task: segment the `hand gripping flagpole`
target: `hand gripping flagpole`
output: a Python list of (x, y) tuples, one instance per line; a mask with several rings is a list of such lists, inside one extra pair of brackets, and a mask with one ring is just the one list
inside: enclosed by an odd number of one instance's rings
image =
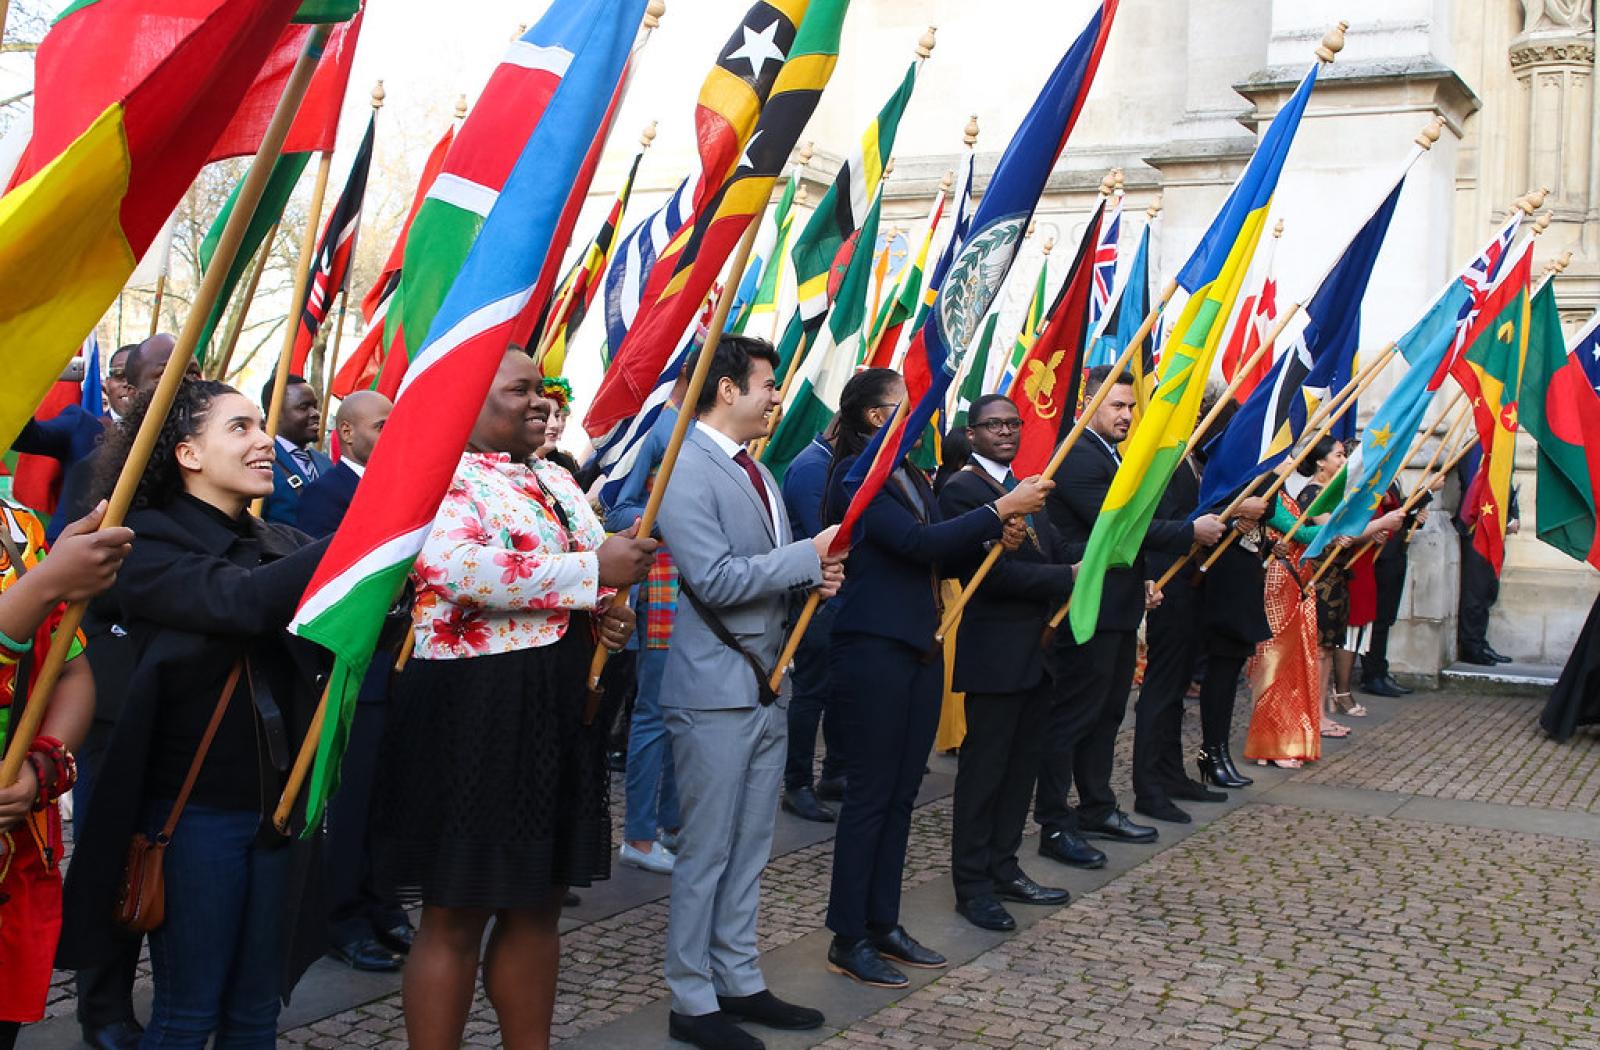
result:
[[(121, 527), (196, 346), (203, 324), (219, 294), (224, 277), (234, 261), (243, 238), (326, 43), (331, 27), (324, 24), (315, 26), (288, 79), (273, 116), (241, 188), (239, 198), (220, 239), (210, 268), (206, 271), (108, 503), (100, 529)], [(87, 602), (77, 600), (67, 606), (29, 692), (35, 702), (28, 703), (13, 733), (0, 770), (0, 785), (14, 785), (29, 746), (40, 726), (65, 663), (68, 649), (83, 619)]]
[[(648, 537), (653, 530), (661, 503), (689, 428), (695, 417), (694, 407), (698, 401), (720, 341), (734, 298), (753, 249), (760, 225), (770, 201), (770, 192), (758, 211), (752, 215), (737, 248), (728, 276), (714, 310), (706, 343), (700, 350), (676, 417), (673, 430), (656, 475), (648, 501), (637, 523), (636, 536)], [(583, 713), (584, 724), (590, 724), (597, 713), (602, 695), (600, 681), (610, 652), (603, 646), (597, 646), (589, 671), (588, 692)], [(626, 589), (620, 589), (614, 600), (625, 608), (628, 602)]]

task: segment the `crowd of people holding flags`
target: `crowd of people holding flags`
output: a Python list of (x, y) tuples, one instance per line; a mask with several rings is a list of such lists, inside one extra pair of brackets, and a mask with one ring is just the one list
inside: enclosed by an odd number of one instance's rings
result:
[[(1120, 186), (1109, 177), (1057, 295), (1040, 282), (1015, 350), (990, 362), (997, 298), (1091, 86), (1119, 4), (1100, 0), (976, 196), (973, 124), (960, 168), (941, 183), (916, 260), (888, 296), (876, 251), (884, 176), (932, 34), (802, 225), (799, 166), (765, 215), (845, 40), (848, 0), (757, 0), (717, 56), (695, 109), (701, 165), (658, 210), (622, 233), (638, 158), (600, 229), (557, 279), (617, 103), (661, 9), (645, 0), (559, 0), (513, 44), (472, 113), (431, 154), (402, 234), (364, 305), (369, 337), (321, 389), (301, 376), (348, 275), (376, 118), (347, 185), (296, 276), (297, 315), (259, 404), (223, 381), (237, 326), (220, 322), (311, 153), (327, 158), (362, 15), (343, 0), (208, 0), (195, 18), (127, 0), (71, 7), (40, 46), (35, 133), (0, 205), (0, 286), (19, 292), (0, 335), (27, 350), (0, 401), (6, 441), (63, 465), (54, 506), (0, 505), (0, 972), (0, 1048), (43, 1014), (53, 965), (76, 971), (79, 1020), (92, 1047), (274, 1046), (281, 1006), (316, 957), (402, 976), (408, 1040), (419, 1049), (460, 1046), (480, 976), (507, 1047), (549, 1045), (564, 906), (619, 862), (672, 878), (663, 966), (673, 1038), (710, 1050), (760, 1048), (746, 1025), (814, 1030), (824, 1013), (774, 995), (761, 966), (756, 926), (777, 811), (836, 825), (826, 923), (833, 936), (819, 967), (888, 990), (949, 962), (900, 910), (913, 809), (936, 737), (959, 750), (950, 838), (954, 908), (980, 929), (1015, 930), (1011, 906), (1061, 906), (1070, 896), (1021, 853), (1031, 810), (1048, 865), (1102, 868), (1109, 848), (1139, 846), (1252, 782), (1236, 757), (1293, 769), (1366, 712), (1352, 692), (1404, 695), (1386, 660), (1411, 540), (1449, 477), (1462, 471), (1463, 659), (1492, 662), (1483, 603), (1519, 514), (1510, 477), (1517, 430), (1538, 444), (1538, 538), (1599, 569), (1600, 334), (1592, 320), (1567, 349), (1551, 280), (1532, 273), (1542, 193), (1522, 197), (1486, 244), (1386, 346), (1360, 331), (1360, 308), (1406, 177), (1443, 130), (1435, 121), (1311, 295), (1270, 317), (1271, 288), (1245, 294), (1280, 176), (1318, 78), (1344, 43), (1332, 30), (1183, 268), (1153, 295), (1148, 224), (1119, 282)], [(256, 154), (208, 243), (207, 276), (181, 327), (90, 360), (82, 399), (49, 416), (39, 407), (202, 164)], [(562, 362), (602, 289), (607, 368), (581, 422), (594, 450), (582, 464), (557, 446), (574, 404)], [(1600, 719), (1600, 613), (1594, 614), (1543, 719), (1557, 738)], [(149, 27), (170, 20), (162, 45), (103, 79), (73, 76)], [(1137, 677), (1130, 815), (1113, 786), (1116, 742)], [(610, 841), (612, 726), (626, 726), (623, 841)], [(1357, 432), (1358, 400), (1397, 358), (1406, 367)], [(142, 944), (148, 946), (155, 998), (141, 1023), (132, 996)], [(1185, 754), (1184, 697), (1198, 699), (1201, 747)], [(799, 297), (786, 319), (778, 307), (789, 269)], [(1253, 699), (1246, 726), (1234, 714), (1241, 683)]]

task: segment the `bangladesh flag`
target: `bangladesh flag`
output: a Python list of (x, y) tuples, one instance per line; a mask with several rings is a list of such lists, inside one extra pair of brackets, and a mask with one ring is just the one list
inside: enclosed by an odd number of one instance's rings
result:
[(1521, 422), (1537, 444), (1536, 522), (1538, 538), (1572, 557), (1600, 569), (1600, 545), (1597, 541), (1595, 487), (1600, 480), (1600, 314), (1590, 321), (1579, 334), (1570, 353), (1566, 350), (1552, 284), (1549, 280), (1532, 299), (1530, 329), (1521, 400)]

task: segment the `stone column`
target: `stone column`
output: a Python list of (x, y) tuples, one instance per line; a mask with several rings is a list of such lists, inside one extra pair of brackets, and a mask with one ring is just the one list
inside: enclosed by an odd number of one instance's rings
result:
[(1530, 187), (1545, 186), (1552, 191), (1546, 204), (1557, 223), (1545, 251), (1577, 246), (1580, 228), (1600, 202), (1595, 200), (1595, 139), (1597, 130), (1594, 93), (1595, 37), (1592, 0), (1524, 0), (1524, 30), (1512, 40), (1508, 53), (1511, 68), (1518, 82), (1521, 108), (1521, 183)]

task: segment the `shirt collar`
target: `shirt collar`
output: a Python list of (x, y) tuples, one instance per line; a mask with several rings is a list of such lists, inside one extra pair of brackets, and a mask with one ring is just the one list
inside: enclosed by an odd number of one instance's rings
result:
[(740, 452), (745, 451), (745, 447), (720, 431), (700, 420), (696, 420), (696, 427), (707, 436), (731, 459), (737, 457)]
[(1086, 427), (1085, 432), (1093, 436), (1112, 456), (1120, 464), (1121, 458), (1115, 446), (1106, 439), (1091, 428)]
[(1003, 483), (1010, 472), (1009, 467), (979, 454), (973, 452), (970, 459), (979, 466), (997, 482)]
[(276, 435), (275, 440), (278, 446), (291, 456), (304, 451), (301, 447), (291, 442), (281, 435)]
[(341, 458), (340, 463), (346, 467), (359, 478), (363, 477), (365, 468), (364, 464), (358, 463), (348, 456)]

